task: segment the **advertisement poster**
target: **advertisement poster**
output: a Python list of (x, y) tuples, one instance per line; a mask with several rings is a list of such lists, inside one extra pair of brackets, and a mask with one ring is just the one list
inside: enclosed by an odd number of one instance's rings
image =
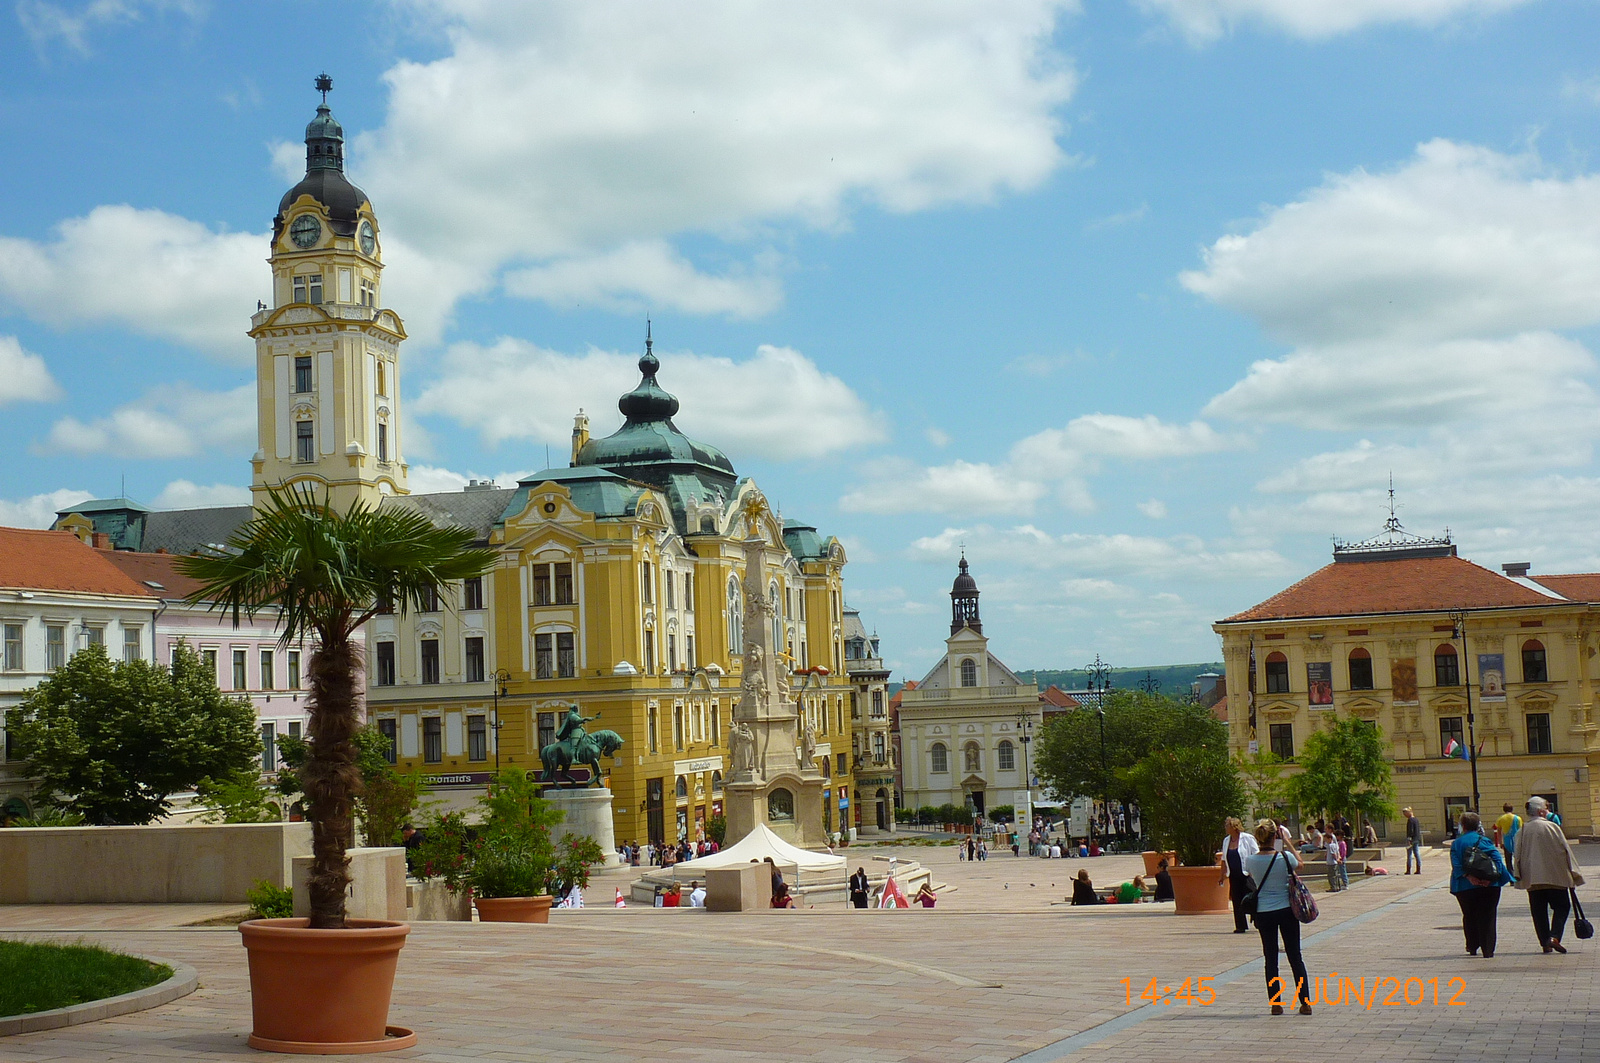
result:
[(1310, 662), (1306, 665), (1310, 706), (1316, 707), (1326, 706), (1330, 708), (1333, 704), (1332, 662)]
[(1480, 684), (1480, 700), (1484, 702), (1505, 702), (1506, 696), (1504, 666), (1504, 654), (1479, 654), (1477, 658)]
[(1397, 704), (1417, 704), (1419, 699), (1417, 671), (1415, 658), (1391, 659), (1391, 689), (1393, 702)]

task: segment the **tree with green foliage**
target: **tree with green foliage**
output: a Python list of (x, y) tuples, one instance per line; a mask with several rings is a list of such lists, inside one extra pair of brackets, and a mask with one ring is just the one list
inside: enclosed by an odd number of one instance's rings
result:
[(1261, 750), (1254, 754), (1240, 754), (1235, 757), (1235, 766), (1244, 787), (1249, 809), (1258, 816), (1270, 809), (1276, 812), (1288, 799), (1287, 781), (1285, 777), (1287, 763), (1275, 754), (1265, 750)]
[(1226, 742), (1225, 727), (1205, 708), (1155, 693), (1117, 690), (1104, 697), (1105, 769), (1101, 759), (1101, 725), (1097, 711), (1088, 707), (1054, 715), (1043, 728), (1035, 745), (1034, 771), (1058, 799), (1086, 796), (1126, 802), (1138, 800), (1138, 790), (1126, 773), (1154, 749)]
[[(369, 846), (393, 846), (401, 844), (401, 830), (419, 808), (428, 790), (419, 771), (401, 772), (388, 762), (389, 740), (374, 723), (368, 723), (353, 735), (362, 783), (361, 792), (355, 803), (356, 818), (360, 823), (365, 844)], [(300, 797), (309, 818), (312, 813), (304, 801), (299, 774), (309, 754), (307, 738), (286, 735), (280, 741), (280, 755), (283, 765), (278, 772), (277, 791), (288, 801)]]
[(1395, 792), (1390, 762), (1386, 759), (1384, 737), (1375, 723), (1351, 717), (1336, 721), (1330, 729), (1314, 731), (1308, 736), (1296, 761), (1304, 770), (1287, 781), (1288, 796), (1304, 811), (1364, 817), (1369, 820), (1392, 818), (1396, 813)]
[(1214, 863), (1214, 854), (1227, 817), (1243, 813), (1246, 797), (1235, 763), (1229, 756), (1224, 741), (1195, 746), (1164, 747), (1153, 750), (1125, 775), (1139, 793), (1139, 805), (1156, 850), (1176, 850), (1181, 865), (1206, 866)]
[(258, 770), (248, 769), (218, 780), (204, 779), (196, 787), (197, 798), (210, 808), (201, 817), (203, 822), (232, 824), (243, 823), (277, 822), (282, 819), (280, 803), (274, 799), (274, 789), (263, 783)]
[(179, 569), (201, 585), (188, 599), (240, 618), (270, 612), (281, 626), (280, 645), (314, 644), (307, 671), (310, 751), (298, 773), (313, 833), (313, 864), (308, 883), (311, 928), (344, 928), (346, 890), (350, 880), (346, 851), (362, 783), (356, 734), (361, 725), (360, 679), (363, 660), (354, 633), (388, 607), (400, 612), (431, 607), (438, 598), (449, 599), (458, 581), (485, 573), (495, 561), (495, 552), (473, 546), (474, 532), (458, 527), (438, 527), (420, 511), (355, 502), (341, 513), (310, 483), (274, 488), (220, 551), (179, 559)]
[(82, 815), (87, 822), (99, 825), (148, 823), (169, 811), (171, 794), (191, 789), (205, 779), (227, 777), (259, 767), (261, 748), (254, 709), (247, 700), (222, 695), (214, 677), (194, 651), (180, 643), (169, 669), (143, 660), (112, 662), (102, 645), (85, 647), (23, 697), (21, 704), (6, 714), (6, 725), (31, 776), (38, 780), (37, 803)]

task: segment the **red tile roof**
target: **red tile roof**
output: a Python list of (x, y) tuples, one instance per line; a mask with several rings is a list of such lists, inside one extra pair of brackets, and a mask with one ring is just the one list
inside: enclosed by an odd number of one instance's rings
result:
[(142, 585), (111, 563), (109, 552), (98, 550), (82, 542), (71, 531), (47, 531), (0, 527), (0, 588), (38, 590), (153, 598), (158, 594)]
[[(150, 593), (169, 599), (184, 598), (200, 588), (200, 583), (179, 572), (177, 566), (179, 555), (125, 551), (115, 551), (103, 555), (112, 564)], [(150, 583), (159, 584), (159, 587), (150, 587)]]
[(1534, 581), (1563, 596), (1573, 600), (1587, 602), (1600, 602), (1600, 573), (1578, 573), (1576, 574), (1540, 575), (1531, 577)]
[(1038, 694), (1040, 701), (1060, 709), (1074, 709), (1080, 707), (1080, 702), (1069, 694), (1052, 684)]
[(1226, 618), (1223, 623), (1318, 617), (1352, 616), (1528, 606), (1549, 606), (1559, 604), (1553, 599), (1497, 573), (1455, 556), (1331, 563), (1251, 609)]

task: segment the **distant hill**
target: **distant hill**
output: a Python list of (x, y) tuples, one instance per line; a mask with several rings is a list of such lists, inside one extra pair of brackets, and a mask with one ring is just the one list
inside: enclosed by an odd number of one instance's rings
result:
[[(1170, 696), (1184, 696), (1190, 693), (1192, 683), (1199, 674), (1209, 672), (1224, 673), (1224, 662), (1201, 663), (1124, 668), (1115, 668), (1109, 673), (1113, 689), (1140, 689), (1147, 677), (1158, 683), (1157, 691)], [(1017, 672), (1018, 676), (1026, 682), (1035, 682), (1042, 689), (1052, 684), (1064, 690), (1084, 690), (1089, 682), (1089, 673), (1082, 669), (1053, 670), (1041, 669)]]

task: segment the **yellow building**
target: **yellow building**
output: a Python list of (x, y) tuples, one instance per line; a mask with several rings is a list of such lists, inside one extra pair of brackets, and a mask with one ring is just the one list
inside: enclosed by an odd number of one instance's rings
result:
[(1448, 538), (1427, 540), (1394, 535), (1335, 547), (1333, 562), (1255, 607), (1214, 624), (1223, 641), (1231, 744), (1236, 751), (1267, 750), (1292, 760), (1312, 732), (1349, 716), (1378, 725), (1389, 742), (1400, 807), (1412, 806), (1428, 831), (1441, 836), (1448, 820), (1473, 804), (1471, 764), (1460, 754), (1474, 741), (1481, 807), (1493, 816), (1509, 801), (1519, 810), (1532, 793), (1547, 797), (1570, 835), (1593, 833), (1599, 796), (1592, 769), (1600, 765), (1600, 729), (1596, 728), (1592, 671), (1600, 597), (1600, 575), (1528, 576), (1527, 564), (1506, 565), (1504, 576), (1458, 557)]
[[(501, 556), (492, 577), (459, 592), (459, 607), (376, 619), (369, 630), (370, 712), (394, 738), (398, 764), (426, 772), (442, 785), (481, 786), (497, 754), (500, 764), (540, 768), (537, 751), (554, 740), (560, 717), (574, 703), (596, 730), (614, 730), (626, 744), (602, 769), (613, 792), (617, 840), (695, 840), (720, 809), (730, 716), (740, 693), (744, 502), (759, 490), (717, 449), (684, 436), (671, 421), (679, 402), (657, 383), (658, 361), (647, 339), (639, 386), (618, 401), (626, 423), (610, 437), (591, 439), (583, 415), (576, 420), (571, 467), (533, 473), (511, 490), (476, 484), (459, 493), (389, 498), (384, 504), (418, 507), (436, 519), (474, 528)], [(787, 648), (791, 690), (818, 736), (816, 763), (825, 776), (823, 822), (832, 831), (851, 824), (849, 681), (843, 672), (843, 548), (813, 528), (769, 514), (764, 518), (774, 645)]]

